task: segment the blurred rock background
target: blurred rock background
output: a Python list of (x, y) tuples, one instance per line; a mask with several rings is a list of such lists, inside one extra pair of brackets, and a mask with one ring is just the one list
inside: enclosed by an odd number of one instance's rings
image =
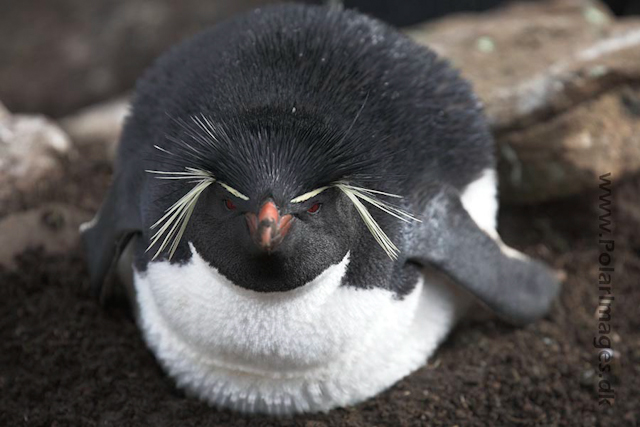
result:
[(410, 29), (408, 34), (449, 58), (472, 82), (479, 96), (485, 103), (486, 112), (498, 143), (499, 166), (502, 201), (510, 203), (534, 203), (570, 196), (591, 189), (601, 173), (609, 172), (618, 177), (640, 171), (640, 18), (616, 18), (605, 4), (589, 1), (559, 0), (544, 2), (517, 3), (490, 13), (452, 17)]
[[(279, 0), (89, 0), (30, 0), (24, 1), (0, 0), (0, 99), (10, 111), (37, 113), (57, 118), (130, 90), (139, 74), (159, 55), (171, 45), (200, 30), (230, 16), (257, 7), (277, 2)], [(308, 3), (342, 3), (345, 7), (357, 9), (383, 19), (395, 26), (413, 25), (457, 12), (483, 11), (513, 2), (505, 0), (459, 0), (437, 1), (411, 0), (297, 0)], [(607, 0), (609, 8), (604, 14), (610, 16), (614, 13), (627, 15), (640, 12), (640, 3), (633, 0)], [(587, 7), (591, 2), (585, 0), (572, 2)], [(536, 37), (534, 28), (529, 28), (530, 39)], [(591, 12), (587, 12), (591, 20), (600, 18)], [(579, 26), (581, 19), (576, 19), (572, 28)], [(572, 35), (580, 38), (581, 32)]]

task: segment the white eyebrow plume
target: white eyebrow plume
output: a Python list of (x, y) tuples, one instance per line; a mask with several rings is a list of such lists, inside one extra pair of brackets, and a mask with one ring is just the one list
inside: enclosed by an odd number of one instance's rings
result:
[(401, 196), (374, 190), (353, 186), (343, 182), (337, 182), (332, 185), (341, 190), (351, 201), (362, 219), (376, 241), (391, 259), (397, 259), (400, 252), (396, 245), (390, 239), (375, 220), (362, 201), (366, 202), (402, 221), (407, 222), (415, 221), (420, 222), (422, 221), (413, 215), (404, 211), (397, 207), (382, 201), (375, 197), (376, 194), (397, 198), (402, 198)]
[(235, 189), (224, 183), (220, 182), (217, 183), (234, 196), (246, 201), (250, 198), (246, 196)]
[(146, 251), (149, 251), (154, 246), (161, 241), (160, 245), (152, 260), (157, 258), (162, 251), (170, 244), (169, 260), (173, 256), (181, 239), (198, 200), (203, 191), (211, 185), (216, 182), (233, 195), (243, 200), (249, 200), (249, 198), (226, 184), (218, 181), (214, 178), (210, 172), (201, 169), (186, 167), (184, 171), (168, 171), (146, 170), (147, 173), (156, 174), (158, 179), (171, 180), (189, 180), (190, 183), (196, 184), (192, 189), (166, 210), (164, 215), (155, 223), (150, 227), (152, 230), (158, 228), (151, 238), (151, 241)]
[[(156, 259), (163, 250), (170, 244), (169, 251), (169, 259), (171, 259), (182, 237), (200, 195), (206, 188), (215, 182), (215, 179), (203, 171), (198, 170), (197, 173), (191, 172), (163, 172), (169, 176), (159, 177), (161, 179), (189, 179), (194, 180), (197, 184), (174, 204), (166, 210), (165, 214), (155, 223), (151, 227), (152, 230), (158, 228), (153, 236), (147, 249), (148, 251), (159, 242), (162, 241), (157, 251), (151, 259)], [(163, 173), (156, 171), (147, 171), (151, 173)]]
[[(181, 239), (198, 200), (203, 191), (211, 185), (216, 182), (233, 195), (245, 201), (250, 199), (228, 185), (218, 181), (207, 171), (199, 169), (186, 167), (184, 171), (167, 171), (145, 170), (149, 173), (160, 175), (156, 178), (170, 180), (188, 180), (196, 185), (175, 203), (167, 209), (162, 217), (152, 225), (151, 229), (158, 228), (151, 238), (147, 251), (160, 242), (159, 248), (152, 259), (157, 258), (162, 251), (169, 245), (169, 260), (173, 256)], [(376, 241), (391, 259), (397, 259), (400, 251), (383, 230), (371, 214), (363, 202), (367, 203), (400, 220), (406, 222), (416, 221), (421, 222), (419, 218), (393, 205), (378, 199), (377, 195), (395, 198), (402, 198), (402, 196), (376, 190), (351, 185), (345, 182), (336, 182), (329, 186), (321, 187), (294, 198), (290, 203), (301, 203), (314, 197), (331, 187), (337, 188), (345, 194), (353, 204), (368, 229)]]
[(290, 201), (292, 203), (301, 203), (310, 199), (321, 193), (330, 187), (324, 186), (326, 187), (321, 187), (319, 188), (303, 194), (295, 198)]
[(145, 172), (153, 174), (162, 175), (157, 177), (158, 179), (173, 180), (187, 179), (196, 180), (206, 178), (214, 179), (213, 178), (210, 173), (203, 170), (192, 168), (187, 167), (184, 171), (165, 171), (149, 170), (145, 170)]
[(376, 241), (390, 258), (397, 259), (400, 251), (390, 239), (375, 220), (362, 201), (366, 202), (402, 221), (407, 222), (415, 221), (420, 222), (422, 221), (411, 214), (404, 211), (395, 206), (382, 201), (374, 196), (379, 195), (396, 198), (402, 198), (402, 196), (375, 190), (350, 185), (343, 182), (337, 182), (329, 186), (321, 187), (301, 195), (291, 200), (290, 203), (301, 203), (310, 199), (316, 196), (332, 186), (341, 190), (351, 201)]

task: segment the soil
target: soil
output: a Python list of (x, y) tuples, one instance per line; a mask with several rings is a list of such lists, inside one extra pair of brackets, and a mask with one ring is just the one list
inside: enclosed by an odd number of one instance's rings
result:
[[(611, 341), (615, 351), (610, 373), (604, 375), (617, 393), (612, 409), (598, 405), (598, 353), (592, 343), (599, 330), (596, 309), (598, 301), (598, 182), (594, 182), (594, 192), (572, 199), (534, 207), (506, 207), (500, 213), (500, 232), (507, 243), (567, 273), (561, 297), (548, 317), (524, 328), (513, 328), (495, 319), (468, 321), (458, 327), (429, 363), (382, 394), (355, 407), (283, 419), (241, 415), (215, 409), (180, 392), (163, 373), (142, 340), (125, 306), (102, 307), (85, 292), (88, 279), (80, 247), (65, 255), (53, 256), (35, 248), (20, 254), (17, 270), (0, 270), (0, 425), (15, 426), (96, 426), (179, 425), (190, 426), (301, 425), (310, 427), (330, 425), (361, 426), (448, 425), (471, 426), (536, 425), (547, 426), (638, 425), (640, 419), (640, 290), (637, 283), (640, 276), (640, 175), (614, 181), (613, 198), (615, 237)], [(69, 165), (64, 181), (50, 183), (0, 210), (1, 215), (55, 200), (95, 211), (110, 180), (110, 167), (85, 152), (83, 160)]]

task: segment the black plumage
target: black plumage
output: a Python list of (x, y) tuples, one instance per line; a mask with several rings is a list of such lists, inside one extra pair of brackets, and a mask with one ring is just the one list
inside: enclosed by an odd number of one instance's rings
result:
[[(267, 199), (273, 200), (280, 210), (297, 218), (289, 235), (275, 253), (256, 252), (247, 234), (244, 220), (223, 209), (220, 201), (228, 196), (224, 189), (211, 185), (199, 199), (172, 262), (185, 262), (191, 255), (187, 242), (192, 242), (205, 259), (237, 285), (262, 292), (285, 291), (304, 285), (350, 251), (351, 261), (344, 285), (364, 288), (384, 287), (402, 297), (413, 289), (420, 264), (434, 263), (482, 298), (496, 311), (519, 321), (518, 309), (492, 300), (504, 288), (489, 282), (509, 280), (511, 276), (527, 281), (525, 300), (536, 306), (521, 316), (527, 321), (545, 312), (556, 290), (554, 281), (540, 264), (509, 262), (455, 202), (442, 204), (456, 211), (460, 235), (447, 229), (446, 238), (435, 236), (439, 229), (425, 215), (438, 194), (455, 199), (463, 188), (495, 165), (492, 139), (479, 103), (467, 82), (445, 61), (392, 28), (356, 12), (318, 7), (287, 5), (255, 11), (219, 25), (170, 50), (139, 81), (118, 152), (114, 182), (95, 227), (85, 232), (94, 287), (97, 291), (118, 249), (113, 242), (139, 235), (136, 266), (143, 271), (152, 258), (146, 251), (151, 235), (150, 227), (191, 187), (184, 181), (160, 181), (146, 170), (168, 171), (203, 170), (250, 199), (236, 201), (239, 212), (256, 212)], [(340, 181), (405, 197), (397, 201), (378, 196), (425, 220), (422, 224), (405, 223), (377, 209), (369, 209), (379, 225), (400, 250), (396, 261), (380, 249), (346, 196), (333, 187), (306, 203), (290, 203), (298, 195)], [(457, 275), (464, 261), (451, 262), (441, 254), (448, 254), (457, 260), (481, 250), (487, 256), (473, 256), (474, 268)], [(496, 258), (505, 258), (497, 275), (473, 273), (480, 263), (494, 263)], [(310, 217), (304, 213), (312, 201), (324, 204), (322, 214)], [(166, 251), (157, 259), (168, 261)]]

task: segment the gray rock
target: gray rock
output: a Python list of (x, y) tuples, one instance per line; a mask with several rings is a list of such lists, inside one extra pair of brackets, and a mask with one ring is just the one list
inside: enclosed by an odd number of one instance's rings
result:
[(0, 107), (0, 202), (14, 196), (15, 192), (30, 192), (40, 183), (46, 180), (61, 176), (63, 171), (63, 160), (73, 155), (72, 145), (67, 135), (54, 123), (42, 116), (11, 115), (4, 107)]
[(501, 193), (505, 202), (532, 203), (571, 195), (593, 188), (600, 174), (610, 172), (617, 177), (640, 171), (639, 94), (631, 88), (640, 82), (640, 19), (617, 20), (596, 2), (575, 0), (553, 0), (542, 2), (517, 4), (490, 13), (456, 16), (409, 30), (409, 35), (433, 48), (450, 59), (473, 84), (484, 104), (487, 115), (499, 145)]
[(69, 117), (65, 118), (60, 121), (60, 125), (64, 131), (68, 134), (75, 146), (82, 148), (91, 144), (94, 149), (102, 153), (104, 157), (112, 161), (114, 160), (116, 148), (124, 120), (129, 110), (129, 102), (127, 97), (122, 97), (83, 109)]
[(9, 268), (15, 267), (15, 257), (28, 249), (41, 248), (50, 254), (62, 254), (66, 253), (79, 244), (79, 225), (90, 218), (91, 214), (75, 207), (64, 204), (55, 203), (41, 206), (39, 208), (21, 212), (17, 212), (0, 219), (0, 265)]

